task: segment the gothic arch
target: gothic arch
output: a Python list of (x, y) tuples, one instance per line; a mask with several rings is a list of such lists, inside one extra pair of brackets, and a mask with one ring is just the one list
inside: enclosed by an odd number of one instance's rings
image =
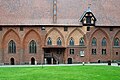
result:
[(120, 35), (119, 37), (115, 37), (120, 33), (120, 29), (119, 31), (117, 31), (113, 38), (112, 43), (114, 46), (114, 39), (117, 38), (120, 40)]
[[(3, 36), (2, 41), (2, 46), (3, 48), (4, 44), (7, 34), (8, 35), (12, 32), (16, 35), (19, 41), (18, 40), (19, 44), (21, 40), (20, 39), (19, 35), (17, 34), (18, 33), (13, 30), (14, 29), (9, 29)], [(15, 43), (17, 42), (15, 41), (14, 39)], [(15, 37), (14, 34), (13, 36)], [(12, 38), (11, 40), (13, 40)], [(9, 39), (9, 41), (10, 41), (10, 40)]]
[(114, 38), (120, 33), (120, 29), (119, 31), (117, 31), (114, 37)]
[[(48, 33), (45, 35), (45, 45), (47, 41), (47, 38), (51, 32), (56, 31), (59, 33), (62, 41), (63, 46), (65, 43), (64, 37), (63, 34), (57, 28), (53, 28), (49, 30)], [(57, 41), (58, 38), (56, 40)], [(58, 36), (59, 37), (59, 36)]]
[[(23, 39), (23, 43), (22, 41), (23, 45), (24, 48), (25, 46), (25, 44), (24, 44), (27, 37), (31, 32), (34, 32), (37, 36), (40, 41), (41, 41), (41, 38), (39, 33), (32, 29), (28, 31), (25, 35)], [(33, 40), (37, 41), (35, 39), (31, 39), (31, 40), (29, 40), (28, 44), (30, 41)], [(40, 43), (40, 45), (41, 45), (41, 44)]]
[[(81, 29), (75, 28), (69, 35), (66, 42), (67, 42), (67, 46), (69, 43), (69, 39), (70, 39), (72, 34), (76, 31), (77, 31), (83, 35), (85, 43), (86, 45), (86, 37), (84, 33)], [(75, 38), (73, 37), (72, 35), (73, 39)], [(80, 40), (80, 39), (81, 38), (77, 39)]]
[(97, 31), (101, 31), (105, 36), (107, 41), (109, 42), (107, 43), (110, 43), (110, 39), (107, 33), (102, 29), (98, 28), (99, 29), (95, 29), (91, 35), (90, 37), (89, 44), (90, 46), (91, 44), (91, 43), (93, 36)]

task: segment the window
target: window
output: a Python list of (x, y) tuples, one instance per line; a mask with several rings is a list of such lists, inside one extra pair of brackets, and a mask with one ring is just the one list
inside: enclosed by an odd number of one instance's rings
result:
[(57, 45), (60, 46), (62, 45), (62, 40), (61, 42), (60, 36), (57, 41)]
[(113, 28), (110, 27), (110, 31), (113, 31)]
[(74, 49), (70, 49), (70, 54), (74, 54)]
[(16, 45), (14, 41), (12, 39), (8, 44), (8, 53), (16, 53)]
[(102, 55), (106, 55), (106, 49), (102, 49)]
[(87, 26), (87, 31), (90, 31), (90, 26)]
[(2, 27), (0, 27), (0, 31), (2, 31)]
[(104, 37), (102, 40), (102, 46), (106, 46), (107, 45), (106, 40)]
[(52, 45), (52, 41), (50, 37), (49, 36), (47, 43), (47, 45)]
[(97, 41), (96, 38), (93, 38), (92, 41), (92, 46), (96, 46), (97, 45)]
[(74, 46), (74, 41), (72, 37), (69, 42), (70, 47), (71, 46)]
[(45, 30), (45, 27), (41, 27), (41, 30)]
[(68, 31), (68, 27), (64, 27), (64, 31)]
[(87, 24), (91, 24), (91, 16), (87, 16), (86, 19)]
[(29, 44), (29, 53), (36, 53), (37, 51), (37, 46), (35, 41), (33, 39)]
[(80, 56), (83, 57), (84, 57), (84, 51), (80, 51)]
[(118, 55), (118, 52), (116, 52), (116, 55)]
[(80, 40), (79, 44), (81, 45), (79, 46), (84, 46), (84, 39), (83, 36)]
[(92, 54), (95, 55), (96, 55), (96, 49), (92, 49)]
[(114, 46), (119, 46), (119, 40), (120, 39), (116, 38), (114, 40)]
[(20, 27), (20, 31), (23, 31), (23, 27)]

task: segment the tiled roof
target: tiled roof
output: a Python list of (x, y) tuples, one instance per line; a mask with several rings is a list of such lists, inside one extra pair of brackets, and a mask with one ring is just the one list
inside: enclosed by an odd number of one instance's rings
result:
[[(120, 0), (57, 0), (57, 24), (74, 25), (72, 24), (79, 25), (83, 25), (79, 21), (80, 18), (87, 9), (89, 6), (92, 11), (92, 12), (96, 18), (97, 19), (96, 24), (98, 26), (120, 26)], [(0, 0), (0, 24), (35, 24), (53, 24), (53, 0)], [(90, 4), (92, 5), (89, 5)]]

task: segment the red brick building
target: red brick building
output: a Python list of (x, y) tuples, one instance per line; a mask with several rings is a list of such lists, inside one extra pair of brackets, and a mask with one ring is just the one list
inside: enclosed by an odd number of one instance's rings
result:
[(0, 63), (3, 64), (46, 64), (69, 63), (92, 62), (106, 62), (109, 60), (113, 61), (117, 61), (120, 60), (120, 21), (119, 17), (120, 9), (119, 11), (120, 5), (120, 1), (118, 0), (112, 1), (114, 0), (83, 0), (85, 1), (79, 0), (43, 0), (11, 0), (7, 1), (5, 0), (1, 0), (0, 5), (0, 59)]

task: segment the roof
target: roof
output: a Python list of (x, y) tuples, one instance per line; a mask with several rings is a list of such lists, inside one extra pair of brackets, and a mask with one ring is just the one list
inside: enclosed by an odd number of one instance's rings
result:
[[(79, 20), (82, 15), (87, 8), (88, 8), (89, 4), (91, 4), (90, 7), (90, 8), (92, 11), (97, 20), (96, 22), (96, 26), (120, 26), (120, 0), (57, 0), (57, 23), (55, 24), (60, 24), (71, 25), (75, 24), (76, 25), (82, 25), (82, 24)], [(48, 24), (53, 24), (54, 26), (53, 19), (53, 0), (0, 0), (0, 25), (4, 24), (7, 25), (13, 24), (14, 25), (18, 24), (21, 25), (28, 25), (35, 24), (33, 25)]]

